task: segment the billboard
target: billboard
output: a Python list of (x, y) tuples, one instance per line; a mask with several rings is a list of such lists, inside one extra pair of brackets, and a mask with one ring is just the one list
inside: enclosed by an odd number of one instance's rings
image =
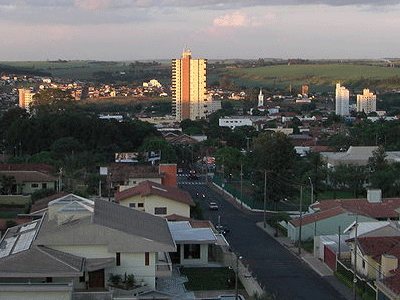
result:
[(121, 153), (115, 153), (115, 162), (120, 163), (137, 163), (139, 158), (139, 153), (137, 152), (125, 152)]

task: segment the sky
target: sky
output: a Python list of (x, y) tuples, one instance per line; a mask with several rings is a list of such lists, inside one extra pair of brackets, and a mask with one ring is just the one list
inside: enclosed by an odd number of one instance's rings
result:
[(184, 49), (190, 49), (194, 58), (221, 59), (295, 58), (310, 59), (377, 59), (399, 57), (400, 41), (400, 0), (249, 0), (244, 1), (224, 0), (0, 0), (0, 61), (55, 60), (59, 59), (72, 60), (155, 60), (179, 58)]

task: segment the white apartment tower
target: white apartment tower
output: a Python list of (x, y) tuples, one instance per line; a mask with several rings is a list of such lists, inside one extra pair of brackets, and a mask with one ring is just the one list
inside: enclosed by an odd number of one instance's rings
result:
[(370, 89), (364, 89), (362, 95), (357, 94), (357, 112), (361, 112), (363, 111), (367, 114), (371, 113), (376, 111), (376, 95), (375, 95), (368, 90)]
[(191, 51), (184, 51), (181, 59), (176, 59), (172, 60), (172, 86), (173, 108), (173, 113), (177, 121), (181, 121), (185, 119), (189, 119), (193, 120), (205, 118), (207, 113), (207, 105), (211, 104), (207, 101), (206, 88), (206, 70), (207, 60), (203, 59), (191, 59)]
[(348, 116), (349, 114), (349, 90), (337, 83), (336, 86), (335, 109), (336, 107), (335, 112), (337, 115), (344, 116)]
[(262, 89), (260, 89), (260, 92), (258, 96), (258, 107), (260, 107), (264, 106), (264, 96), (262, 92)]

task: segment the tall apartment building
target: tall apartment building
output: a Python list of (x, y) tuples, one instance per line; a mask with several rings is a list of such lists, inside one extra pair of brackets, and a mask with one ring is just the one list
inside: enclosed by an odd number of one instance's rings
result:
[(348, 116), (349, 114), (349, 90), (337, 83), (336, 86), (335, 108), (335, 112), (337, 115), (344, 116)]
[(181, 121), (185, 119), (189, 119), (193, 120), (205, 118), (208, 113), (208, 106), (212, 104), (207, 101), (206, 88), (206, 70), (207, 60), (203, 59), (191, 59), (191, 51), (184, 51), (181, 59), (176, 59), (172, 60), (172, 85), (173, 107), (173, 113), (177, 121)]
[(376, 111), (376, 97), (377, 96), (370, 92), (369, 93), (369, 89), (364, 89), (362, 95), (357, 94), (357, 112), (361, 112), (363, 111), (367, 114), (371, 113)]
[(23, 88), (19, 88), (21, 89), (18, 89), (19, 93), (19, 106), (28, 110), (29, 110), (29, 106), (32, 101), (33, 101), (33, 97), (35, 94), (36, 93), (32, 93), (30, 89)]

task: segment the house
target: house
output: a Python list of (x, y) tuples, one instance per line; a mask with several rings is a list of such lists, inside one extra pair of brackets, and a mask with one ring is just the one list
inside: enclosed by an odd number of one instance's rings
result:
[[(382, 262), (386, 263), (390, 262), (384, 257), (396, 255), (400, 258), (400, 228), (398, 223), (393, 221), (389, 222), (385, 222), (365, 223), (361, 222), (357, 224), (357, 243), (355, 246), (355, 223), (352, 224), (348, 230), (350, 234), (350, 238), (346, 241), (352, 249), (357, 248), (357, 253), (356, 268), (358, 274), (369, 279), (374, 279), (382, 278), (384, 269), (389, 266), (381, 266)], [(352, 253), (352, 264), (354, 267), (354, 253)], [(382, 255), (384, 256), (383, 261), (382, 260)]]
[(190, 207), (195, 206), (195, 205), (189, 193), (174, 187), (162, 185), (158, 183), (150, 181), (145, 181), (135, 186), (115, 193), (115, 200), (121, 205), (147, 212), (156, 215), (164, 217), (168, 215), (175, 214), (186, 217), (190, 217)]
[(369, 190), (367, 199), (342, 199), (326, 200), (312, 204), (309, 208), (311, 212), (323, 211), (331, 209), (336, 207), (340, 207), (355, 214), (367, 216), (376, 220), (399, 220), (399, 214), (396, 210), (400, 207), (400, 198), (386, 198), (374, 197), (374, 193)]
[[(337, 233), (340, 225), (344, 229), (354, 222), (356, 216), (351, 211), (339, 206), (335, 206), (324, 210), (303, 215), (302, 218), (298, 218), (290, 220), (287, 225), (288, 233), (288, 237), (294, 242), (298, 241), (299, 237), (300, 228), (301, 226), (301, 240), (303, 241), (314, 238), (315, 236), (328, 235), (332, 235)], [(373, 217), (363, 216), (359, 215), (359, 221), (373, 221)]]
[(174, 254), (176, 263), (187, 266), (194, 265), (207, 265), (209, 261), (209, 256), (210, 248), (218, 241), (213, 231), (210, 227), (198, 228), (193, 228), (189, 221), (175, 221), (173, 222), (168, 222), (169, 227), (173, 238), (177, 246), (177, 252)]
[(80, 290), (91, 291), (100, 289), (107, 290), (110, 284), (106, 279), (113, 275), (133, 274), (135, 281), (153, 291), (156, 287), (156, 277), (171, 273), (171, 265), (165, 259), (169, 252), (176, 252), (176, 246), (165, 219), (102, 200), (91, 201), (86, 199), (64, 197), (49, 203), (49, 211), (41, 218), (26, 224), (9, 228), (0, 242), (0, 299), (72, 299), (74, 293)]
[(0, 177), (6, 176), (7, 177), (13, 178), (13, 183), (11, 188), (10, 186), (10, 190), (12, 194), (19, 194), (26, 195), (31, 194), (36, 191), (43, 189), (51, 189), (55, 190), (56, 186), (57, 178), (41, 172), (37, 171), (24, 171), (20, 170), (16, 171), (10, 170), (0, 170)]
[(324, 262), (331, 270), (336, 271), (337, 267), (337, 260), (344, 259), (348, 259), (350, 256), (350, 248), (345, 241), (349, 238), (349, 235), (345, 235), (341, 234), (330, 235), (326, 235), (316, 236), (314, 239), (314, 256)]
[(114, 187), (121, 191), (137, 185), (142, 182), (147, 181), (151, 181), (168, 186), (177, 186), (177, 164), (160, 164), (158, 167), (146, 165), (138, 165), (121, 163), (117, 163), (110, 166), (110, 178)]
[[(321, 155), (324, 160), (329, 168), (334, 168), (341, 164), (348, 165), (367, 165), (369, 161), (373, 156), (374, 151), (378, 150), (378, 146), (350, 146), (346, 152), (321, 152)], [(386, 159), (389, 163), (396, 162), (400, 161), (400, 151), (394, 151), (388, 152), (387, 150), (386, 155)]]

